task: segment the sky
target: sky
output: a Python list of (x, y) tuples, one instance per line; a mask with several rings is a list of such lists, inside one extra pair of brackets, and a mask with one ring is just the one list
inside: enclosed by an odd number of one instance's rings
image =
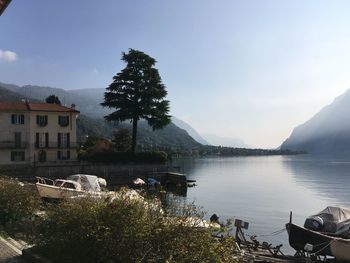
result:
[(113, 76), (126, 65), (120, 60), (121, 54), (131, 48), (140, 50), (157, 59), (157, 67), (168, 92), (168, 98), (171, 103), (171, 114), (187, 122), (200, 133), (243, 139), (246, 144), (256, 147), (271, 148), (279, 146), (290, 134), (294, 127), (304, 122), (350, 87), (350, 1), (294, 0), (240, 0), (178, 0), (174, 1), (158, 0), (106, 0), (102, 1), (82, 0), (49, 1), (45, 0), (13, 0), (0, 18), (0, 82), (22, 85), (27, 84), (49, 86), (66, 89), (105, 88), (111, 83)]

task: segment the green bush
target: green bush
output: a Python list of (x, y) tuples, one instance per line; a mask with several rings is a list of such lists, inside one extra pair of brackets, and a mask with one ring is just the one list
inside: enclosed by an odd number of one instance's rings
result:
[(168, 157), (165, 152), (159, 151), (161, 152), (139, 152), (135, 153), (127, 152), (104, 152), (94, 153), (87, 155), (81, 155), (82, 159), (90, 162), (103, 163), (135, 163), (150, 164), (159, 163), (163, 164), (167, 162)]
[(5, 226), (9, 224), (21, 223), (32, 218), (34, 213), (38, 208), (40, 204), (39, 199), (36, 195), (25, 187), (19, 184), (17, 180), (7, 177), (0, 177), (0, 225)]
[(196, 214), (195, 210), (189, 210), (181, 216), (175, 218), (161, 209), (156, 200), (148, 200), (147, 204), (141, 199), (130, 199), (126, 192), (120, 197), (111, 202), (97, 202), (86, 200), (64, 202), (48, 209), (46, 216), (37, 224), (38, 228), (33, 236), (32, 242), (38, 246), (40, 252), (57, 262), (192, 262), (233, 262), (233, 238), (214, 239), (210, 229), (195, 227), (189, 227), (187, 218)]

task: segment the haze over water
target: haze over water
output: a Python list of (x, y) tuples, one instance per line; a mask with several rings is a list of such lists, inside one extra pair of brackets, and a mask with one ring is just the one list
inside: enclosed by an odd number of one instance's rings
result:
[[(305, 218), (320, 211), (328, 205), (338, 205), (350, 207), (350, 193), (348, 188), (350, 181), (350, 157), (334, 157), (303, 155), (296, 156), (233, 157), (221, 158), (186, 159), (179, 162), (188, 178), (196, 180), (197, 187), (187, 189), (187, 201), (193, 201), (207, 212), (207, 217), (216, 212), (222, 221), (227, 218), (237, 218), (250, 222), (248, 234), (266, 235), (283, 228), (289, 220), (289, 212), (293, 210), (293, 222), (303, 225)], [(290, 253), (294, 251), (288, 246), (287, 232), (275, 236), (266, 236), (258, 237), (258, 241), (269, 241), (274, 245), (283, 244), (283, 250)]]

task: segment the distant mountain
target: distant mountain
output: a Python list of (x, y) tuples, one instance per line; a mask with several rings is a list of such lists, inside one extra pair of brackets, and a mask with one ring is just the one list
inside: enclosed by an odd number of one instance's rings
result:
[(209, 144), (196, 130), (187, 123), (173, 116), (172, 117), (172, 122), (177, 126), (182, 129), (186, 130), (189, 135), (195, 140), (200, 143), (204, 145), (208, 145)]
[(350, 89), (342, 95), (336, 98), (333, 103), (325, 107), (314, 116), (303, 124), (295, 128), (289, 138), (285, 140), (281, 146), (282, 150), (288, 149), (291, 150), (301, 150), (310, 153), (335, 153), (339, 154), (346, 153), (350, 153)]
[[(127, 128), (131, 128), (131, 123), (126, 122), (116, 125), (112, 123), (108, 123), (104, 121), (103, 117), (111, 111), (99, 105), (103, 98), (105, 89), (94, 89), (72, 90), (67, 91), (62, 89), (49, 87), (27, 85), (22, 87), (16, 85), (0, 83), (0, 101), (8, 101), (19, 102), (26, 98), (32, 101), (44, 101), (47, 96), (54, 94), (59, 97), (62, 104), (69, 106), (74, 103), (76, 107), (81, 113), (77, 121), (77, 134), (79, 142), (87, 136), (102, 136), (108, 138), (112, 138), (113, 132), (122, 127)], [(157, 147), (179, 149), (190, 149), (199, 147), (201, 144), (194, 140), (185, 130), (178, 127), (172, 123), (163, 129), (154, 131), (145, 121), (140, 121), (138, 131), (138, 145), (141, 147)]]
[(203, 137), (208, 141), (210, 145), (221, 146), (229, 147), (246, 148), (250, 148), (242, 139), (236, 138), (222, 137), (212, 134), (203, 134)]
[[(0, 83), (0, 103), (1, 101), (16, 102), (20, 102), (25, 100), (26, 98), (26, 97), (19, 94), (4, 87), (2, 83)], [(36, 100), (32, 99), (33, 100), (30, 100), (34, 102), (38, 100)]]

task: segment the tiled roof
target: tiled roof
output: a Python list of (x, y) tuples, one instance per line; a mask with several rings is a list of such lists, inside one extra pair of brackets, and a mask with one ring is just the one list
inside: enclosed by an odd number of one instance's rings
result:
[(23, 111), (27, 111), (28, 109), (25, 103), (21, 103), (5, 102), (0, 102), (0, 110), (14, 110)]
[(63, 112), (78, 112), (77, 110), (56, 104), (44, 103), (28, 103), (29, 109), (29, 110), (34, 111), (46, 111)]
[(16, 103), (4, 102), (0, 102), (0, 110), (5, 110), (26, 111), (39, 111), (60, 112), (79, 112), (77, 110), (56, 104), (44, 103)]

